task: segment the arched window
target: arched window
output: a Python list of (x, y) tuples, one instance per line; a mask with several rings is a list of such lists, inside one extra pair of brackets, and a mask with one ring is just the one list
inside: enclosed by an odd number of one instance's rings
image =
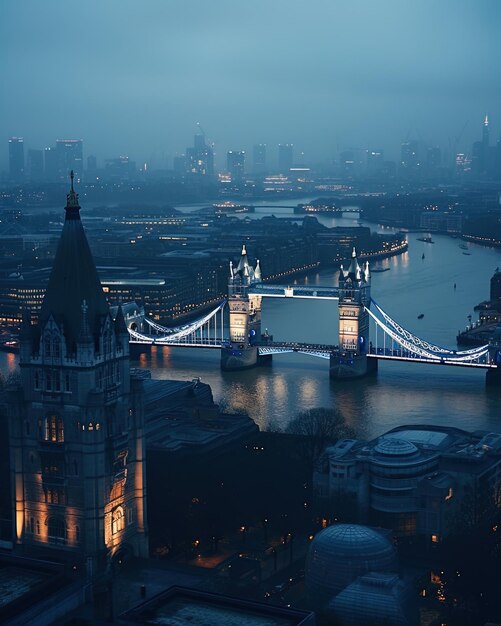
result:
[(112, 511), (112, 534), (115, 534), (123, 530), (124, 526), (124, 512), (122, 507), (118, 507)]
[(47, 417), (45, 421), (45, 440), (53, 442), (64, 442), (64, 427), (62, 418), (54, 414)]
[(51, 356), (51, 352), (52, 344), (50, 335), (46, 335), (44, 339), (44, 353), (46, 357)]
[(40, 523), (38, 519), (36, 521), (36, 534), (39, 535), (40, 533)]
[(65, 523), (63, 518), (53, 516), (48, 519), (48, 536), (51, 538), (64, 540), (66, 537), (66, 528)]
[(35, 526), (34, 519), (32, 516), (30, 519), (29, 525), (29, 529), (30, 533), (34, 534)]
[(59, 337), (55, 336), (53, 340), (52, 345), (52, 356), (58, 358), (60, 357), (60, 341)]

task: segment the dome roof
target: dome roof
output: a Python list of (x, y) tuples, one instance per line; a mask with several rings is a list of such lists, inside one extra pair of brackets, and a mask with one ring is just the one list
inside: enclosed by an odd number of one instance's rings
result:
[(391, 437), (381, 437), (374, 449), (377, 453), (389, 456), (407, 456), (418, 452), (418, 447), (408, 440)]
[(306, 585), (310, 596), (316, 607), (320, 607), (338, 593), (359, 576), (369, 572), (388, 571), (396, 571), (397, 565), (395, 551), (391, 543), (381, 532), (365, 526), (350, 524), (335, 524), (326, 528), (316, 535), (310, 546), (306, 562)]

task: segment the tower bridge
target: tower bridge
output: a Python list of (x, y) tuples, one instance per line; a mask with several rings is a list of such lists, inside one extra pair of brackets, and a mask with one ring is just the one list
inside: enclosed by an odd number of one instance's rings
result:
[[(344, 379), (357, 378), (377, 372), (379, 361), (387, 360), (486, 369), (488, 384), (501, 383), (501, 337), (483, 346), (461, 351), (445, 348), (416, 336), (393, 319), (371, 296), (371, 276), (368, 262), (360, 265), (354, 248), (349, 268), (340, 267), (338, 287), (312, 285), (269, 285), (263, 283), (259, 259), (254, 268), (249, 262), (245, 244), (237, 265), (229, 263), (228, 296), (219, 306), (199, 319), (181, 326), (169, 328), (162, 326), (140, 313), (137, 308), (132, 308), (126, 322), (132, 344), (166, 345), (174, 347), (220, 349), (222, 370), (239, 370), (253, 367), (279, 354), (296, 352), (328, 360), (331, 379)], [(303, 298), (338, 301), (339, 321), (338, 345), (283, 341), (275, 341), (267, 331), (261, 332), (262, 299), (267, 297), (276, 298)]]

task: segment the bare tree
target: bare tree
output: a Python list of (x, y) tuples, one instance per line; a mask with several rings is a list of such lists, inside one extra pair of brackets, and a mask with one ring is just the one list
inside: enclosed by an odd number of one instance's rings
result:
[(313, 408), (300, 413), (291, 421), (285, 430), (286, 433), (299, 436), (301, 437), (300, 451), (304, 461), (310, 466), (312, 472), (315, 465), (320, 458), (323, 452), (327, 446), (332, 445), (339, 439), (355, 436), (355, 431), (347, 425), (344, 418), (336, 409), (328, 408)]

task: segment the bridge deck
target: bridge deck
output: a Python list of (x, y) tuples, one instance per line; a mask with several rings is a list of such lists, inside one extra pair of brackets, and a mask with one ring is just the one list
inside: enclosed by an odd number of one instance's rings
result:
[(261, 283), (250, 286), (249, 295), (258, 295), (266, 297), (298, 298), (319, 299), (328, 299), (332, 300), (339, 299), (339, 288), (316, 285), (312, 286), (298, 285), (265, 285)]

